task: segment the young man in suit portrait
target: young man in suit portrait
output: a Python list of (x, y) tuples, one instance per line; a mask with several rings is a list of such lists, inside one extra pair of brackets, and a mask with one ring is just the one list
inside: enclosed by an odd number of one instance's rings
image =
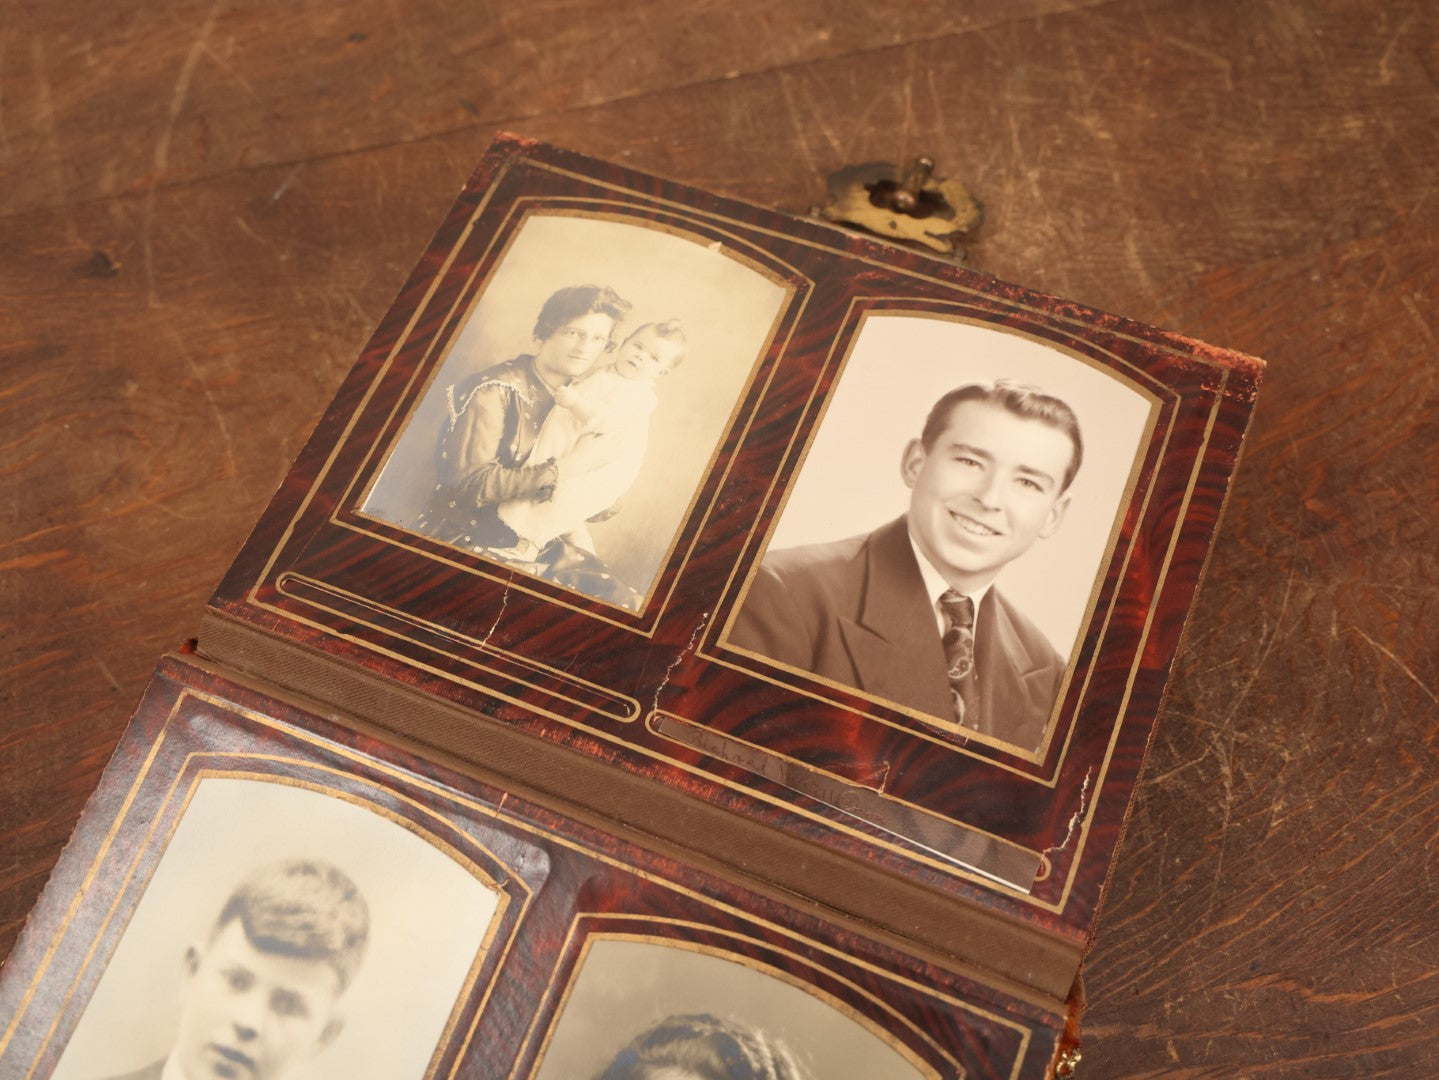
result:
[(368, 907), (354, 883), (337, 868), (316, 860), (291, 860), (261, 867), (242, 881), (227, 900), (206, 942), (186, 949), (178, 1033), (165, 1060), (113, 1080), (274, 1080), (315, 1055), (332, 1041), (343, 1025), (338, 1004), (363, 959), (368, 937)]
[(1034, 387), (1001, 381), (961, 385), (935, 402), (921, 432), (902, 450), (900, 474), (910, 493), (907, 513), (864, 536), (767, 553), (731, 629), (729, 644), (933, 718), (945, 730), (975, 732), (1031, 752), (1042, 743), (1066, 665), (1046, 636), (1004, 596), (995, 583), (1005, 566), (1060, 528), (1070, 501), (1069, 487), (1082, 461), (1083, 441), (1075, 413), (1065, 402)]

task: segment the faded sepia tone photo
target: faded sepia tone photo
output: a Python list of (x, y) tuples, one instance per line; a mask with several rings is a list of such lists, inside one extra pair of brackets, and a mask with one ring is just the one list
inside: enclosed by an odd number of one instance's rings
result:
[(718, 245), (644, 225), (575, 216), (534, 214), (524, 221), (420, 401), (363, 504), (363, 513), (632, 611), (641, 608), (690, 506), (746, 383), (772, 332), (789, 291)]
[(934, 317), (877, 315), (866, 319), (769, 541), (725, 636), (726, 645), (910, 712), (941, 729), (1032, 755), (1043, 745), (1151, 421), (1153, 401), (1124, 380), (1053, 346), (992, 327)]
[(917, 1080), (931, 1075), (852, 1015), (796, 984), (735, 958), (647, 941), (601, 938), (590, 943), (533, 1080), (792, 1080)]
[(53, 1074), (56, 1080), (337, 1080), (361, 1076), (422, 1078), (486, 940), (500, 901), (496, 890), (416, 833), (358, 804), (288, 784), (231, 778), (201, 780)]

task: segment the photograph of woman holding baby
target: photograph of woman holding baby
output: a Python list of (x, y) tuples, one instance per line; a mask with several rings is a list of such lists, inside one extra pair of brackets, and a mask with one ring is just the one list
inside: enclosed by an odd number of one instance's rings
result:
[(746, 384), (787, 299), (788, 289), (721, 250), (675, 233), (570, 215), (528, 217), (483, 290), (364, 502), (365, 514), (632, 612), (642, 609)]
[(422, 531), (445, 541), (514, 564), (539, 577), (565, 576), (585, 592), (631, 607), (636, 594), (602, 567), (586, 526), (589, 518), (606, 515), (637, 474), (655, 401), (649, 382), (664, 369), (647, 370), (632, 381), (639, 395), (622, 392), (631, 380), (601, 360), (614, 348), (614, 328), (632, 306), (609, 287), (584, 285), (560, 288), (543, 303), (534, 327), (535, 352), (515, 357), (446, 388), (447, 417), (436, 442), (436, 485), (420, 525)]

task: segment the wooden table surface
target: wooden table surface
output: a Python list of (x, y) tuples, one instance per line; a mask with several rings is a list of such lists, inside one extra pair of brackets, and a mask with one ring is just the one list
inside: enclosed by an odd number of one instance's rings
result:
[(1439, 6), (1424, 0), (928, 0), (891, 4), (677, 0), (619, 5), (566, 2), (152, 0), (143, 4), (11, 0), (0, 19), (0, 858), (0, 955), (8, 953), (161, 652), (196, 632), (201, 606), (491, 134), (504, 127), (751, 200), (803, 213), (822, 198), (824, 175), (847, 163), (930, 154), (984, 200), (988, 218), (967, 262), (982, 271), (1267, 358), (1267, 383), (1088, 958), (1083, 1077), (1424, 1077), (1439, 1071), (1439, 637), (1439, 367), (1436, 352)]

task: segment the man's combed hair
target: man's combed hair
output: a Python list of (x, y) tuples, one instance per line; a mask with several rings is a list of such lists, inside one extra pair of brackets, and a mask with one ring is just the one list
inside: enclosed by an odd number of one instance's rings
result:
[(369, 917), (367, 904), (353, 881), (336, 867), (317, 860), (294, 859), (261, 866), (240, 882), (224, 906), (216, 923), (216, 933), (232, 920), (238, 920), (251, 944), (261, 951), (327, 962), (339, 975), (341, 990), (348, 986), (363, 959), (368, 938)]
[(943, 395), (934, 405), (927, 416), (921, 436), (921, 442), (926, 452), (932, 449), (935, 442), (948, 425), (952, 411), (964, 402), (971, 401), (996, 406), (1022, 418), (1042, 422), (1064, 433), (1071, 441), (1073, 453), (1060, 490), (1067, 490), (1078, 471), (1083, 457), (1083, 440), (1077, 417), (1067, 403), (1035, 386), (1001, 379), (990, 383), (971, 383), (960, 386)]
[(553, 293), (544, 303), (538, 315), (533, 334), (537, 340), (545, 341), (568, 322), (592, 313), (604, 314), (618, 322), (628, 314), (632, 305), (607, 286), (583, 285), (562, 288)]
[(705, 1080), (809, 1080), (809, 1075), (782, 1044), (766, 1034), (748, 1026), (708, 1014), (671, 1016), (637, 1036), (595, 1080), (647, 1080), (664, 1068), (687, 1072)]

